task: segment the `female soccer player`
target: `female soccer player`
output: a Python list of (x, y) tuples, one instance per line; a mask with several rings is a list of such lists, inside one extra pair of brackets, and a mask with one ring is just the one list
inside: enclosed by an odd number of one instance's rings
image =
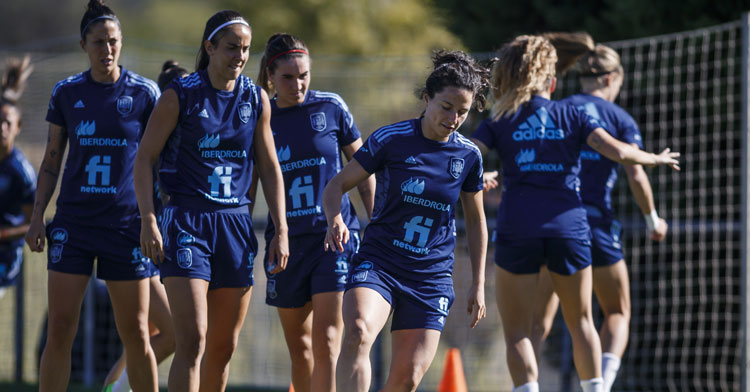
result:
[[(251, 36), (250, 26), (237, 11), (226, 10), (215, 13), (206, 23), (194, 74), (173, 81), (165, 91), (149, 121), (135, 164), (136, 193), (142, 217), (141, 242), (145, 254), (158, 261), (166, 288), (175, 329), (176, 347), (168, 382), (171, 391), (224, 390), (227, 381), (230, 359), (235, 349), (251, 295), (253, 267), (257, 244), (248, 207), (251, 202), (247, 196), (251, 181), (252, 162), (257, 163), (276, 232), (269, 251), (276, 266), (273, 274), (285, 269), (288, 252), (287, 228), (283, 195), (283, 181), (275, 150), (269, 122), (271, 110), (266, 93), (241, 73), (248, 58)], [(152, 196), (154, 179), (152, 169), (161, 153), (159, 178), (171, 200), (162, 213), (161, 234), (157, 223)]]
[[(606, 158), (585, 144), (581, 152), (580, 193), (592, 234), (592, 260), (593, 288), (605, 317), (599, 333), (602, 349), (602, 371), (604, 391), (609, 392), (616, 377), (628, 340), (631, 309), (630, 304), (629, 280), (620, 240), (620, 223), (615, 219), (611, 201), (611, 193), (618, 176), (618, 164)], [(573, 105), (598, 120), (612, 137), (642, 149), (641, 133), (634, 119), (614, 102), (622, 85), (624, 73), (617, 52), (605, 45), (597, 44), (586, 34), (550, 33), (545, 35), (557, 49), (558, 45), (567, 47), (568, 57), (578, 58), (578, 67), (582, 92), (561, 101)], [(631, 191), (646, 220), (649, 235), (653, 240), (662, 241), (667, 233), (668, 225), (656, 212), (652, 189), (647, 175), (641, 165), (623, 165)], [(551, 329), (559, 301), (553, 290), (548, 273), (542, 272), (537, 288), (537, 301), (532, 330), (532, 341), (536, 353), (540, 353), (541, 345)], [(570, 51), (576, 47), (580, 48), (578, 53)]]
[(677, 153), (672, 153), (667, 149), (657, 156), (616, 140), (602, 128), (598, 121), (573, 106), (550, 101), (549, 97), (555, 86), (556, 51), (548, 40), (539, 36), (520, 36), (502, 48), (492, 73), (495, 100), (491, 118), (482, 123), (472, 137), (484, 153), (491, 147), (498, 151), (503, 167), (503, 196), (498, 212), (495, 262), (498, 266), (496, 276), (497, 300), (502, 320), (507, 350), (507, 360), (515, 391), (538, 391), (537, 364), (530, 339), (533, 303), (518, 300), (518, 296), (533, 293), (541, 264), (546, 263), (555, 290), (560, 298), (564, 317), (572, 337), (575, 362), (584, 392), (601, 390), (601, 348), (591, 317), (591, 267), (590, 232), (579, 196), (579, 159), (581, 145), (586, 143), (599, 153), (618, 162), (650, 165), (667, 164), (678, 170)]
[(14, 285), (20, 273), (23, 260), (23, 238), (28, 230), (36, 185), (36, 173), (23, 153), (14, 146), (15, 139), (21, 131), (21, 111), (17, 104), (23, 92), (28, 77), (34, 68), (30, 64), (30, 58), (27, 56), (22, 59), (9, 59), (0, 84), (0, 298), (2, 298), (8, 286)]
[(372, 219), (366, 230), (363, 243), (350, 272), (343, 304), (344, 330), (343, 344), (336, 371), (337, 391), (368, 391), (371, 374), (369, 353), (375, 339), (392, 312), (392, 361), (389, 375), (383, 391), (414, 391), (431, 363), (437, 348), (440, 335), (454, 298), (452, 279), (456, 230), (454, 207), (460, 197), (465, 215), (473, 279), (466, 311), (473, 315), (471, 328), (485, 316), (484, 271), (487, 234), (482, 202), (482, 158), (476, 146), (456, 131), (466, 118), (473, 105), (482, 111), (485, 101), (484, 92), (488, 84), (488, 71), (463, 52), (437, 52), (433, 57), (434, 69), (427, 79), (422, 94), (426, 107), (422, 117), (386, 126), (374, 132), (339, 174), (325, 187), (323, 199), (328, 226), (325, 242), (328, 249), (341, 251), (352, 238), (341, 211), (343, 194), (373, 174), (378, 178)]
[(55, 189), (66, 145), (70, 146), (54, 219), (46, 228), (49, 242), (48, 257), (48, 290), (49, 314), (47, 339), (40, 365), (40, 391), (64, 390), (69, 382), (71, 348), (76, 333), (82, 300), (93, 268), (93, 261), (97, 258), (97, 277), (106, 281), (114, 312), (117, 328), (125, 349), (131, 386), (138, 391), (157, 390), (156, 359), (150, 345), (148, 330), (149, 278), (158, 273), (151, 261), (144, 257), (139, 247), (138, 232), (140, 224), (133, 186), (132, 166), (143, 129), (159, 95), (156, 84), (120, 66), (118, 62), (122, 45), (122, 34), (120, 24), (113, 11), (98, 0), (90, 0), (80, 25), (81, 47), (89, 57), (90, 69), (59, 82), (53, 90), (48, 111), (49, 133), (45, 156), (41, 166), (32, 218), (26, 240), (32, 251), (43, 252), (45, 243), (43, 214)]
[[(302, 40), (289, 34), (274, 34), (267, 42), (258, 77), (259, 84), (270, 93), (275, 91), (276, 95), (271, 100), (271, 124), (287, 191), (287, 221), (290, 239), (290, 258), (286, 269), (278, 274), (268, 274), (266, 303), (277, 307), (292, 362), (292, 381), (297, 391), (334, 391), (336, 359), (340, 350), (343, 322), (341, 314), (344, 288), (349, 264), (358, 247), (359, 221), (347, 194), (342, 197), (341, 214), (353, 238), (340, 253), (325, 252), (323, 248), (327, 226), (322, 207), (322, 192), (329, 180), (340, 171), (342, 166), (341, 153), (349, 160), (362, 145), (361, 136), (344, 101), (337, 94), (308, 89), (310, 82), (310, 59), (307, 47)], [(370, 176), (358, 186), (369, 218), (372, 212), (375, 183), (374, 177)], [(270, 223), (266, 231), (266, 246), (269, 246), (274, 234), (274, 226)]]
[[(151, 344), (158, 364), (174, 352), (174, 330), (165, 289), (158, 276), (152, 276), (150, 280), (150, 293), (149, 324)], [(127, 392), (131, 389), (128, 376), (125, 367), (126, 358), (124, 353), (111, 368), (104, 382), (106, 392)], [(162, 71), (156, 80), (161, 93), (173, 79), (181, 77), (190, 73), (173, 60), (168, 60), (162, 65)], [(168, 200), (166, 195), (161, 191), (161, 187), (156, 180), (154, 186), (156, 191), (154, 195), (155, 211), (157, 217), (161, 217), (161, 208)]]

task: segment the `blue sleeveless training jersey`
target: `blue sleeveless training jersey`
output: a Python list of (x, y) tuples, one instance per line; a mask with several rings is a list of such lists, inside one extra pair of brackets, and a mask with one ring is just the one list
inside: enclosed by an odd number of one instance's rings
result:
[(133, 165), (142, 134), (160, 93), (156, 83), (121, 67), (121, 77), (115, 83), (98, 83), (91, 78), (90, 70), (65, 79), (57, 83), (53, 90), (46, 119), (50, 123), (63, 127), (67, 132), (69, 149), (57, 202), (57, 215), (71, 219), (83, 225), (124, 227), (138, 217), (138, 212), (133, 182)]
[[(0, 227), (14, 227), (22, 225), (26, 219), (22, 209), (23, 205), (33, 205), (36, 186), (36, 177), (35, 172), (28, 160), (19, 149), (13, 148), (8, 156), (4, 159), (0, 161)], [(23, 245), (23, 238), (9, 242), (0, 242), (0, 254)]]
[[(587, 145), (584, 145), (581, 151), (581, 170), (580, 174), (581, 184), (581, 197), (584, 204), (596, 206), (606, 218), (613, 218), (614, 213), (612, 209), (611, 198), (611, 193), (618, 178), (618, 172), (619, 164), (602, 156)], [(586, 94), (577, 94), (561, 100), (561, 102), (572, 104), (600, 122), (605, 130), (618, 140), (630, 144), (635, 144), (643, 148), (641, 133), (634, 119), (623, 109), (617, 105), (602, 98)]]
[[(323, 233), (327, 231), (327, 222), (322, 207), (322, 197), (324, 186), (342, 169), (341, 147), (349, 145), (362, 137), (346, 104), (337, 94), (326, 92), (310, 90), (302, 104), (286, 108), (279, 108), (275, 99), (271, 100), (272, 113), (271, 124), (287, 194), (286, 205), (289, 236), (316, 233)], [(347, 193), (342, 200), (342, 218), (350, 230), (359, 230), (360, 226)], [(267, 232), (272, 232), (274, 228), (270, 216), (268, 220)]]
[(375, 260), (390, 272), (405, 278), (420, 281), (450, 277), (452, 273), (456, 235), (455, 208), (461, 191), (472, 192), (482, 191), (482, 161), (481, 154), (476, 145), (457, 132), (452, 133), (447, 142), (432, 141), (423, 136), (420, 119), (413, 119), (381, 128), (372, 134), (353, 157), (367, 172), (375, 174), (377, 183), (373, 216), (364, 233), (364, 238), (359, 254), (359, 260)]
[(497, 150), (502, 162), (503, 186), (502, 200), (498, 209), (497, 224), (498, 238), (506, 240), (537, 238), (557, 238), (590, 239), (590, 232), (579, 194), (580, 182), (578, 175), (580, 168), (579, 158), (581, 147), (590, 133), (601, 125), (597, 121), (573, 106), (534, 96), (530, 101), (522, 105), (516, 113), (502, 118), (497, 121), (485, 120), (472, 136), (490, 148)]
[(242, 75), (237, 78), (233, 91), (218, 90), (211, 85), (206, 70), (201, 70), (173, 81), (167, 88), (175, 91), (179, 99), (179, 115), (178, 122), (161, 155), (159, 173), (163, 187), (175, 205), (203, 205), (207, 202), (216, 206), (239, 207), (251, 203), (247, 195), (250, 186), (254, 147), (253, 142), (256, 125), (262, 111), (261, 92), (251, 79)]

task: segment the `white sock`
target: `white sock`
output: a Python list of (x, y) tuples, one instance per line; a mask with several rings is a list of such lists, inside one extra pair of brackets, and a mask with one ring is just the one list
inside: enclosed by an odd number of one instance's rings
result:
[(585, 380), (581, 381), (580, 384), (583, 392), (603, 392), (603, 378), (592, 378), (594, 379)]
[(608, 392), (610, 391), (613, 385), (619, 369), (620, 368), (621, 360), (618, 356), (612, 353), (606, 352), (603, 355), (602, 365), (603, 387), (603, 391)]
[(113, 385), (112, 392), (132, 392), (129, 382), (127, 371), (127, 368), (123, 370), (121, 375), (118, 379)]
[(539, 386), (538, 382), (530, 382), (517, 387), (513, 387), (512, 392), (539, 392)]

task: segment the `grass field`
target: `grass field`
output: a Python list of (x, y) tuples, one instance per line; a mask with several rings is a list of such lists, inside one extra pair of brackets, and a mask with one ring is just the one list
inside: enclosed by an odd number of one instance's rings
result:
[[(33, 384), (0, 383), (0, 391), (11, 392), (36, 392), (38, 389), (38, 385)], [(288, 389), (260, 389), (254, 388), (232, 387), (228, 387), (225, 391), (232, 392), (286, 392)], [(95, 388), (88, 388), (84, 386), (72, 384), (68, 387), (68, 392), (99, 392), (99, 389)], [(167, 388), (161, 388), (161, 391), (167, 391)]]

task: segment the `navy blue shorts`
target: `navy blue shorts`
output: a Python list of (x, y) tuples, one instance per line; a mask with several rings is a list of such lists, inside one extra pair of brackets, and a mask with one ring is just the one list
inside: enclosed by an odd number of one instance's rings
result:
[(253, 271), (254, 259), (257, 252), (257, 240), (253, 230), (252, 219), (246, 207), (220, 209), (215, 211), (201, 211), (175, 206), (167, 206), (162, 212), (162, 230), (164, 251), (166, 260), (160, 264), (162, 278), (173, 277), (199, 278), (209, 282), (209, 289), (249, 287), (253, 285)]
[(385, 270), (381, 266), (370, 260), (364, 260), (355, 254), (354, 268), (350, 268), (349, 281), (346, 286), (346, 290), (361, 287), (369, 288), (379, 293), (391, 306), (393, 315), (391, 331), (409, 329), (431, 329), (442, 331), (447, 316), (455, 298), (452, 278), (443, 278), (432, 281), (416, 281), (399, 278)]
[(621, 241), (621, 224), (616, 220), (597, 220), (589, 219), (589, 222), (593, 236), (592, 241), (592, 267), (603, 267), (612, 265), (624, 259)]
[(97, 262), (96, 276), (101, 279), (119, 281), (138, 280), (158, 275), (159, 271), (149, 259), (143, 256), (140, 247), (140, 220), (134, 220), (128, 227), (118, 228), (80, 225), (56, 216), (51, 223), (47, 225), (46, 230), (48, 245), (48, 270), (79, 275), (91, 275), (95, 258)]
[(266, 303), (270, 305), (285, 308), (294, 308), (303, 306), (312, 299), (312, 295), (327, 292), (344, 291), (350, 262), (358, 250), (360, 242), (358, 231), (350, 231), (350, 241), (343, 245), (344, 252), (338, 252), (324, 251), (323, 245), (326, 233), (320, 233), (290, 237), (289, 241), (290, 255), (286, 269), (279, 273), (270, 275), (268, 263), (270, 241), (267, 237), (264, 260), (265, 270), (267, 278)]
[(589, 266), (592, 262), (591, 241), (587, 240), (555, 238), (538, 238), (518, 240), (505, 240), (498, 238), (496, 242), (495, 253), (495, 263), (506, 271), (516, 274), (534, 274), (539, 272), (542, 265), (546, 265), (549, 270), (562, 275), (571, 275)]
[(3, 246), (0, 252), (0, 287), (10, 286), (14, 284), (21, 270), (21, 266), (23, 261), (23, 242), (19, 242), (21, 246), (8, 246), (10, 247)]

